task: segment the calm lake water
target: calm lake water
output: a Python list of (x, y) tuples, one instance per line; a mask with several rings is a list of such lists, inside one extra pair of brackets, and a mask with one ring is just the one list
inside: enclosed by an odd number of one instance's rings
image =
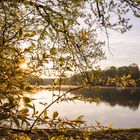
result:
[[(109, 125), (107, 124), (112, 123), (114, 128), (140, 128), (140, 88), (130, 88), (123, 90), (119, 88), (103, 88), (99, 89), (83, 89), (69, 93), (67, 96), (60, 101), (54, 104), (49, 108), (48, 113), (50, 115), (51, 115), (53, 111), (58, 111), (60, 117), (65, 117), (70, 119), (74, 119), (81, 115), (85, 116), (84, 117), (84, 120), (90, 125), (95, 125), (96, 120), (97, 121), (104, 125)], [(40, 90), (35, 94), (29, 95), (31, 96), (36, 99), (38, 99), (33, 101), (35, 104), (37, 109), (41, 112), (44, 108), (45, 107), (39, 103), (41, 102), (50, 104), (55, 98), (56, 100), (56, 96), (52, 96), (52, 92), (48, 90)], [(102, 102), (98, 103), (94, 102), (96, 98), (98, 100), (99, 97), (101, 101)], [(57, 95), (59, 91), (54, 91), (54, 94)]]

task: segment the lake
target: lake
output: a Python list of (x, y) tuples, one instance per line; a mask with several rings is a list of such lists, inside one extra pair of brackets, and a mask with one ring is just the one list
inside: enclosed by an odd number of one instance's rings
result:
[[(69, 119), (74, 119), (81, 115), (82, 115), (84, 116), (84, 120), (90, 125), (95, 125), (97, 121), (106, 126), (110, 123), (114, 124), (113, 125), (113, 128), (140, 128), (140, 88), (127, 88), (123, 90), (119, 88), (111, 88), (103, 87), (105, 88), (93, 89), (83, 89), (75, 91), (69, 93), (60, 101), (54, 104), (49, 108), (48, 113), (50, 115), (51, 115), (53, 111), (58, 111), (60, 117), (65, 117)], [(46, 103), (50, 103), (55, 99), (58, 97), (52, 95), (52, 91), (46, 90), (40, 90), (35, 93), (36, 94), (31, 94), (30, 96), (36, 99), (38, 99), (33, 101), (36, 106), (36, 109), (40, 111), (44, 109), (44, 107), (40, 102)], [(58, 95), (58, 91), (54, 91), (53, 95)], [(97, 104), (95, 101), (96, 99), (98, 102)], [(66, 91), (61, 91), (64, 92)]]

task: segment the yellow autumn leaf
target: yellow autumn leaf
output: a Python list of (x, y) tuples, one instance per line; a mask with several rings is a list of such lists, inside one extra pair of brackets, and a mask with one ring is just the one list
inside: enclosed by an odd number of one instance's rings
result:
[(21, 64), (25, 63), (25, 59), (24, 58), (20, 58), (22, 59), (19, 59), (19, 63)]
[(32, 140), (27, 136), (21, 135), (23, 136), (17, 136), (15, 140)]
[(108, 125), (108, 128), (112, 128), (113, 125), (111, 121)]

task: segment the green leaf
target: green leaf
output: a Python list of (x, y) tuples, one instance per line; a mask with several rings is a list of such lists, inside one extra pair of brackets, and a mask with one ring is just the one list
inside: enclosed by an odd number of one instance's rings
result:
[(33, 113), (34, 115), (36, 111), (35, 106), (33, 103)]
[(56, 111), (54, 112), (53, 113), (53, 119), (56, 119), (58, 116), (58, 112)]
[(32, 37), (36, 35), (36, 32), (33, 31), (32, 33), (26, 33), (25, 32), (24, 37)]
[(28, 108), (24, 108), (20, 110), (20, 113), (23, 114), (27, 114), (29, 110)]
[(23, 33), (22, 30), (22, 28), (20, 28), (19, 31), (19, 36), (21, 37)]
[(33, 98), (25, 97), (24, 98), (23, 96), (23, 100), (25, 104), (27, 104), (36, 99)]
[(55, 49), (54, 47), (50, 49), (50, 54), (52, 55), (56, 55), (57, 53), (56, 47)]
[(68, 66), (67, 65), (66, 70), (71, 71), (73, 70)]
[(18, 119), (16, 117), (12, 116), (13, 120), (15, 123), (18, 128), (20, 124), (19, 123)]
[(26, 104), (27, 107), (34, 109), (34, 106), (30, 104)]
[(66, 60), (62, 57), (61, 56), (58, 60), (59, 63), (64, 63), (65, 61)]
[(4, 103), (3, 106), (5, 108), (11, 105), (8, 103)]
[(44, 114), (44, 118), (48, 117), (47, 116), (47, 111), (45, 109)]
[(4, 83), (4, 80), (0, 79), (0, 83)]
[(30, 98), (29, 97), (25, 97), (23, 98), (24, 102), (25, 103), (30, 103)]
[(82, 120), (84, 116), (82, 114), (80, 117), (79, 115), (76, 119), (77, 121), (81, 121)]
[(11, 116), (5, 113), (1, 113), (0, 116), (0, 120), (4, 120), (9, 118)]

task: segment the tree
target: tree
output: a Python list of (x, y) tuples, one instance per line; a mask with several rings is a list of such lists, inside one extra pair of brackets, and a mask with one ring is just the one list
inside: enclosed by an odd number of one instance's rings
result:
[(127, 68), (129, 68), (129, 72), (132, 76), (134, 79), (138, 79), (140, 75), (139, 74), (139, 68), (137, 64), (134, 63), (132, 64)]
[[(117, 30), (123, 33), (131, 28), (131, 26), (128, 21), (127, 14), (130, 9), (138, 18), (140, 15), (140, 4), (139, 0), (127, 0), (121, 1), (91, 0), (87, 1), (81, 0), (55, 0), (57, 1), (51, 0), (46, 1), (34, 0), (35, 1), (27, 0), (0, 0), (0, 71), (0, 93), (1, 97), (0, 102), (1, 106), (0, 111), (0, 117), (1, 125), (3, 125), (5, 120), (7, 120), (12, 123), (14, 121), (18, 127), (23, 123), (28, 123), (28, 110), (30, 99), (24, 98), (25, 107), (20, 110), (18, 105), (24, 94), (22, 94), (26, 89), (26, 78), (28, 74), (34, 73), (38, 74), (44, 72), (50, 75), (60, 77), (64, 76), (72, 71), (80, 71), (88, 80), (88, 76), (85, 71), (92, 68), (92, 65), (100, 60), (104, 59), (104, 53), (102, 49), (104, 42), (98, 40), (97, 35), (97, 30), (104, 30), (108, 38), (108, 30), (110, 29)], [(25, 63), (29, 66), (27, 68), (22, 69), (21, 65)], [(112, 15), (116, 17), (112, 21)], [(80, 28), (82, 24), (84, 28)]]
[(117, 75), (117, 71), (116, 67), (113, 66), (111, 67), (105, 71), (105, 75), (112, 78), (116, 76)]

